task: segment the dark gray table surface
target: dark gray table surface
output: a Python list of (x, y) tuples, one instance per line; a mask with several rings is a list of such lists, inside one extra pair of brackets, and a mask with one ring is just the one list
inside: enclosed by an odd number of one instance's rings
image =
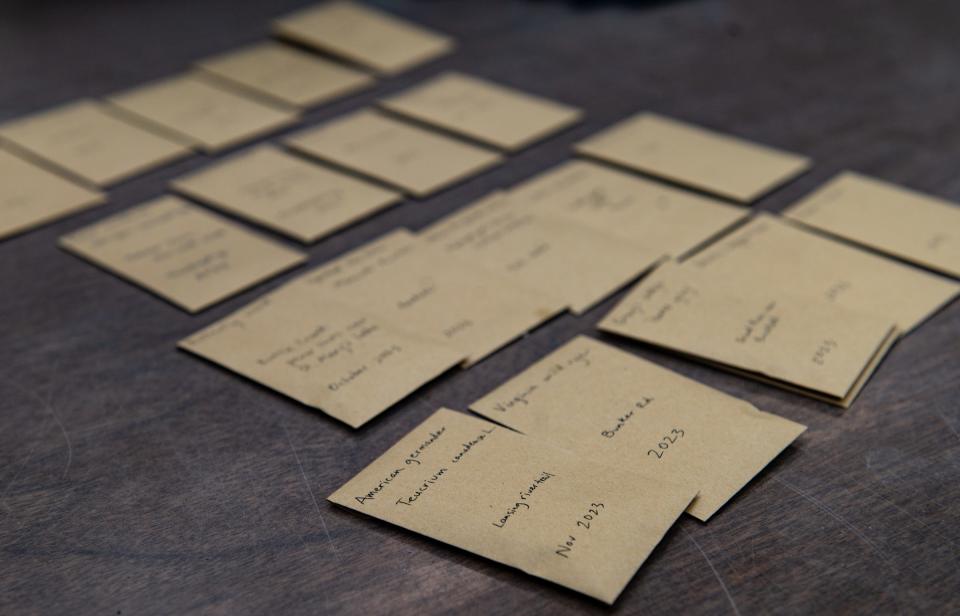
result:
[[(650, 349), (596, 334), (593, 326), (617, 299), (612, 298), (582, 317), (562, 316), (469, 370), (450, 373), (357, 431), (174, 349), (175, 342), (296, 274), (289, 274), (194, 317), (57, 249), (56, 237), (161, 193), (169, 179), (209, 162), (200, 155), (111, 189), (109, 204), (0, 244), (0, 613), (401, 613), (471, 611), (487, 614), (609, 611), (597, 602), (473, 555), (331, 505), (324, 498), (442, 404), (459, 409), (579, 332), (592, 334), (810, 427), (808, 432), (707, 525), (686, 517), (672, 530), (611, 610), (622, 613), (944, 613), (960, 611), (960, 305), (949, 306), (896, 346), (850, 410), (843, 411)], [(458, 37), (458, 53), (308, 114), (308, 124), (346, 112), (445, 69), (464, 70), (585, 108), (585, 124), (510, 158), (507, 164), (424, 201), (410, 201), (308, 248), (313, 265), (400, 226), (419, 228), (491, 190), (531, 176), (567, 158), (571, 143), (639, 109), (651, 109), (809, 155), (817, 162), (812, 172), (760, 202), (755, 209), (779, 210), (841, 169), (851, 168), (953, 199), (960, 199), (960, 6), (957, 2), (716, 0), (635, 5), (484, 1), (480, 2), (384, 2), (394, 11)], [(102, 95), (175, 73), (197, 58), (261, 39), (268, 19), (302, 4), (296, 0), (189, 0), (89, 2), (6, 1), (0, 4), (0, 121), (80, 97)]]

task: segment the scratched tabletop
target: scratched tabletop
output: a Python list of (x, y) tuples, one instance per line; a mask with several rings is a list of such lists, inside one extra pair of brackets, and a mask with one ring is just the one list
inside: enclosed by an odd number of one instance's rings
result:
[[(960, 597), (960, 303), (949, 306), (897, 344), (851, 408), (845, 411), (599, 333), (593, 327), (621, 296), (616, 295), (581, 317), (563, 315), (468, 370), (450, 372), (358, 431), (175, 349), (175, 342), (297, 275), (294, 271), (194, 317), (56, 248), (57, 237), (162, 193), (168, 180), (209, 163), (209, 157), (196, 156), (112, 188), (106, 205), (0, 244), (0, 614), (327, 613), (417, 613), (548, 614), (582, 612), (719, 614), (958, 613)], [(380, 3), (396, 13), (453, 35), (460, 41), (456, 54), (379, 83), (378, 88), (307, 113), (306, 124), (335, 117), (446, 69), (465, 71), (585, 108), (584, 124), (509, 158), (506, 164), (423, 201), (408, 201), (309, 248), (311, 264), (319, 264), (397, 227), (420, 228), (494, 189), (523, 180), (566, 159), (574, 142), (639, 109), (653, 110), (814, 157), (814, 170), (753, 206), (778, 211), (844, 168), (855, 170), (960, 201), (960, 2), (837, 0), (826, 2), (749, 0), (590, 4), (543, 1), (419, 2), (398, 0)], [(538, 358), (582, 332), (595, 336), (807, 426), (810, 430), (706, 525), (686, 516), (670, 532), (612, 608), (474, 555), (332, 505), (325, 497), (442, 405), (460, 410)], [(299, 7), (302, 0), (9, 1), (0, 2), (0, 121), (82, 97), (101, 96), (176, 73), (196, 59), (261, 39), (269, 18)]]

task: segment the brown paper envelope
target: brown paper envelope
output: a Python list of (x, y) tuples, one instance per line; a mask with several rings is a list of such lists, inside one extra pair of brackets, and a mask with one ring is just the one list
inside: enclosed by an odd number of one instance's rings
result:
[[(562, 308), (522, 289), (513, 289), (510, 283), (452, 259), (440, 260), (407, 230), (398, 230), (294, 279), (265, 298), (179, 343), (182, 347), (337, 418), (356, 428), (457, 363), (476, 361), (553, 316)], [(357, 331), (366, 332), (368, 323), (375, 323), (377, 336), (341, 351), (340, 343), (354, 341), (346, 324), (363, 321)], [(306, 378), (300, 359), (323, 361), (322, 382), (316, 380), (317, 368)], [(344, 380), (358, 385), (329, 392), (326, 385)]]
[(485, 271), (457, 258), (439, 254), (406, 230), (398, 230), (296, 279), (291, 284), (305, 287), (318, 296), (361, 308), (443, 344), (455, 347), (466, 357), (468, 365), (474, 363), (548, 320), (563, 310), (563, 301), (518, 286), (500, 276)]
[(727, 280), (729, 284), (784, 291), (828, 300), (855, 311), (873, 313), (894, 321), (900, 330), (908, 332), (957, 296), (960, 285), (949, 280), (822, 236), (783, 219), (763, 214), (687, 259), (689, 265), (713, 276)]
[(295, 123), (298, 117), (294, 111), (265, 103), (222, 86), (216, 81), (198, 72), (193, 72), (152, 83), (109, 97), (108, 102), (152, 128), (163, 131), (184, 144), (210, 152), (215, 152), (270, 133)]
[(264, 298), (180, 342), (178, 346), (238, 373), (307, 405), (318, 409), (356, 428), (463, 360), (461, 352), (391, 324), (378, 316), (308, 294), (281, 291)]
[(898, 341), (902, 334), (900, 330), (892, 329), (885, 340), (881, 344), (857, 380), (844, 398), (839, 399), (808, 389), (747, 371), (705, 360), (705, 363), (712, 364), (719, 368), (790, 391), (828, 403), (845, 409), (850, 407), (865, 385), (894, 344)]
[(690, 490), (615, 467), (600, 466), (592, 456), (579, 458), (566, 451), (465, 414), (442, 408), (330, 496), (330, 501), (521, 570), (612, 604), (696, 493)]
[(6, 238), (103, 203), (106, 199), (103, 193), (81, 186), (5, 150), (0, 149), (0, 199), (0, 239)]
[(174, 190), (203, 202), (266, 226), (304, 242), (313, 242), (399, 201), (402, 195), (343, 173), (312, 163), (268, 145), (243, 151), (232, 157), (204, 168), (198, 172), (174, 180), (171, 185)]
[(573, 223), (615, 236), (658, 254), (679, 257), (747, 217), (748, 211), (741, 207), (649, 180), (599, 164), (583, 160), (570, 160), (509, 190), (513, 202), (541, 213), (561, 217)]
[(355, 171), (397, 187), (418, 197), (424, 197), (502, 162), (502, 158), (494, 152), (367, 110), (362, 110), (333, 120), (318, 127), (299, 132), (286, 139), (285, 143), (298, 151)]
[(686, 511), (705, 522), (806, 429), (803, 425), (758, 410), (752, 405), (598, 341), (580, 335), (469, 406), (474, 411), (504, 425), (613, 467), (635, 470), (641, 474), (700, 491)]
[(897, 330), (891, 319), (850, 310), (823, 299), (794, 295), (777, 288), (760, 285), (735, 285), (729, 280), (671, 262), (661, 267), (635, 287), (599, 324), (600, 329), (704, 359), (711, 362), (815, 392), (840, 406), (860, 384), (867, 370), (876, 366), (875, 355), (889, 347), (889, 339)]
[(14, 147), (51, 164), (72, 176), (98, 186), (108, 186), (130, 177), (189, 155), (191, 151), (183, 145), (131, 123), (116, 115), (110, 107), (90, 100), (82, 100), (11, 121), (0, 126), (0, 140), (4, 140)]
[(199, 61), (197, 65), (200, 69), (227, 81), (234, 86), (243, 88), (255, 95), (267, 98), (269, 102), (300, 108), (308, 108), (374, 85), (375, 81), (370, 75), (289, 46), (273, 42), (263, 42)]
[(134, 207), (61, 238), (60, 246), (119, 276), (138, 284), (190, 312), (197, 312), (303, 262), (305, 255), (248, 231), (241, 226), (190, 205), (177, 197), (162, 197)]
[(750, 203), (808, 169), (811, 163), (808, 158), (779, 150), (648, 112), (642, 112), (624, 120), (576, 145), (579, 153), (744, 203)]
[(352, 2), (326, 2), (282, 17), (273, 22), (273, 32), (280, 36), (387, 74), (394, 74), (451, 52), (454, 46), (452, 39), (389, 14)]
[(786, 217), (817, 229), (954, 277), (960, 277), (960, 205), (876, 179), (845, 171), (784, 212)]
[(581, 121), (582, 110), (461, 73), (448, 72), (381, 101), (380, 105), (388, 110), (508, 151), (517, 151)]
[(538, 215), (517, 206), (508, 195), (494, 193), (430, 226), (421, 233), (422, 238), (446, 255), (454, 256), (501, 276), (517, 285), (559, 298), (575, 313), (581, 313), (636, 278), (657, 263), (664, 255), (562, 219)]

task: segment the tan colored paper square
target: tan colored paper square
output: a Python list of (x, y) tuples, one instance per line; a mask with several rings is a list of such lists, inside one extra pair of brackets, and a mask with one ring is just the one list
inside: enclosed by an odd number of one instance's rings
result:
[(287, 144), (297, 150), (325, 161), (348, 168), (399, 188), (418, 197), (424, 197), (501, 163), (503, 159), (494, 152), (367, 110), (362, 110), (334, 120), (315, 128), (300, 132), (285, 140)]
[(686, 512), (705, 522), (806, 429), (803, 425), (758, 410), (752, 405), (601, 342), (580, 335), (472, 404), (471, 409), (501, 424), (612, 467), (634, 470), (644, 475), (700, 491)]
[(356, 428), (456, 364), (475, 362), (555, 315), (562, 307), (452, 258), (443, 259), (406, 230), (398, 230), (344, 255), (297, 278), (257, 302), (180, 342), (181, 347), (329, 414)]
[(190, 312), (197, 312), (303, 262), (305, 255), (250, 232), (240, 226), (191, 205), (176, 197), (163, 197), (132, 208), (61, 238), (60, 246), (115, 274), (142, 286)]
[(960, 277), (960, 205), (876, 179), (845, 171), (784, 212), (785, 216), (809, 226), (954, 277)]
[(448, 72), (381, 101), (380, 105), (389, 110), (504, 150), (517, 151), (581, 121), (582, 111), (576, 108), (468, 75), (454, 72)]
[(778, 217), (762, 214), (689, 258), (688, 264), (717, 278), (746, 286), (783, 291), (827, 300), (855, 311), (880, 315), (895, 322), (900, 330), (908, 332), (956, 297), (960, 286), (955, 282), (822, 236)]
[(483, 270), (466, 261), (442, 254), (406, 230), (398, 230), (343, 256), (296, 279), (290, 284), (304, 286), (319, 296), (361, 308), (439, 343), (457, 348), (467, 359), (468, 364), (474, 363), (548, 320), (563, 310), (563, 302), (517, 285), (501, 276)]
[(386, 74), (398, 73), (451, 52), (454, 46), (451, 38), (381, 11), (350, 2), (326, 2), (277, 19), (273, 24), (273, 31), (280, 36), (337, 56)]
[(129, 122), (117, 116), (110, 107), (90, 100), (83, 100), (8, 122), (0, 126), (0, 138), (31, 155), (44, 160), (73, 176), (98, 186), (108, 186), (130, 177), (189, 155), (189, 148)]
[(307, 161), (267, 144), (244, 152), (174, 181), (171, 186), (181, 193), (266, 226), (304, 242), (313, 242), (399, 201), (400, 194)]
[(808, 169), (811, 163), (808, 158), (779, 150), (648, 112), (643, 112), (624, 120), (578, 144), (575, 148), (579, 153), (744, 203), (750, 203)]
[(659, 268), (635, 287), (598, 325), (600, 329), (693, 356), (775, 384), (784, 384), (795, 390), (844, 407), (850, 404), (899, 332), (891, 319), (847, 309), (824, 298), (794, 295), (780, 287), (764, 285), (758, 281), (725, 278), (671, 262)]
[(445, 254), (457, 257), (501, 276), (519, 286), (560, 299), (575, 313), (582, 313), (656, 264), (663, 255), (612, 236), (556, 218), (540, 216), (517, 206), (507, 194), (495, 193), (441, 220), (423, 231), (422, 237)]
[(155, 82), (108, 98), (108, 102), (152, 127), (163, 131), (187, 145), (209, 152), (215, 152), (267, 134), (293, 124), (298, 116), (294, 111), (267, 104), (221, 86), (195, 72)]
[(197, 65), (201, 69), (277, 104), (303, 108), (312, 107), (331, 100), (372, 86), (375, 81), (370, 75), (289, 46), (271, 42), (264, 42), (199, 61)]
[(88, 208), (101, 204), (105, 201), (105, 196), (100, 192), (79, 185), (0, 148), (0, 202), (0, 239), (9, 237)]
[(413, 333), (357, 308), (286, 288), (278, 293), (271, 294), (179, 343), (180, 348), (199, 355), (336, 418), (356, 429), (421, 386), (462, 361), (464, 357), (459, 351)]
[(329, 497), (332, 502), (466, 550), (612, 604), (696, 493), (616, 467), (601, 466), (591, 457), (578, 458), (568, 452), (485, 421), (442, 408)]
[(745, 218), (749, 212), (741, 207), (643, 178), (602, 165), (583, 160), (570, 160), (509, 190), (512, 202), (543, 214), (560, 217), (582, 227), (589, 228), (614, 236), (662, 256), (680, 257)]

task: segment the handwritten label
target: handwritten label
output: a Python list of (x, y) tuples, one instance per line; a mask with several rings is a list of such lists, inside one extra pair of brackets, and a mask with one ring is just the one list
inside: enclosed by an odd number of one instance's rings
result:
[[(601, 515), (605, 508), (605, 504), (601, 503), (591, 502), (585, 514), (576, 520), (576, 527), (588, 530), (591, 528), (591, 524)], [(573, 549), (576, 545), (576, 536), (572, 535), (568, 535), (567, 539), (562, 543), (558, 545), (554, 553), (558, 556), (565, 558), (570, 558), (572, 554)]]
[[(179, 347), (202, 356), (332, 415), (353, 426), (359, 426), (423, 384), (461, 361), (462, 353), (350, 306), (326, 300), (304, 287), (288, 287), (275, 292), (247, 309), (242, 310), (180, 342)], [(403, 467), (419, 466), (421, 449), (415, 449), (406, 454)], [(417, 445), (425, 448), (433, 444), (431, 440)]]
[[(663, 255), (653, 253), (643, 246), (573, 222), (549, 212), (532, 212), (521, 199), (514, 200), (511, 193), (493, 193), (441, 220), (423, 231), (425, 240), (447, 253), (470, 261), (489, 271), (506, 276), (516, 283), (537, 292), (562, 299), (576, 313), (582, 312), (654, 264)], [(590, 259), (581, 258), (589, 253)]]
[(426, 492), (441, 480), (449, 469), (445, 467), (441, 467), (428, 478), (423, 481), (418, 488), (408, 495), (397, 499), (396, 504), (400, 505), (411, 506)]
[(670, 447), (672, 445), (685, 436), (684, 430), (676, 428), (670, 430), (669, 434), (663, 436), (656, 449), (650, 449), (647, 451), (647, 455), (654, 455), (658, 459), (662, 459), (664, 454)]
[[(960, 292), (960, 284), (903, 264), (811, 230), (804, 224), (765, 214), (760, 214), (716, 243), (705, 246), (686, 262), (714, 280), (724, 280), (731, 295), (742, 290), (752, 294), (761, 288), (773, 298), (784, 296), (810, 298), (810, 302), (827, 301), (852, 311), (883, 317), (904, 331), (909, 331)], [(911, 242), (923, 242), (924, 234), (899, 233), (922, 215), (910, 205), (911, 213), (896, 216), (897, 224), (874, 223), (872, 214), (858, 215), (850, 221), (856, 229), (869, 225), (878, 230), (890, 229), (894, 236), (912, 237)], [(937, 225), (951, 229), (954, 225)], [(823, 211), (834, 210), (832, 205)]]
[[(658, 479), (694, 486), (701, 494), (688, 511), (702, 521), (709, 518), (804, 430), (803, 426), (760, 411), (745, 402), (674, 373), (635, 355), (581, 335), (544, 357), (470, 406), (472, 410), (524, 434), (548, 441), (562, 449), (612, 467), (645, 470)], [(669, 455), (671, 460), (661, 463), (663, 455)]]
[(556, 476), (543, 470), (538, 477), (534, 479), (532, 483), (523, 489), (519, 494), (519, 500), (506, 508), (505, 513), (501, 516), (497, 522), (492, 522), (492, 525), (498, 528), (504, 528), (508, 522), (524, 509), (530, 510), (534, 492), (539, 489), (549, 480)]
[(836, 340), (830, 339), (826, 339), (821, 342), (814, 354), (812, 358), (813, 363), (820, 365), (824, 365), (826, 359), (830, 352), (837, 348), (838, 344)]
[(404, 464), (409, 465), (413, 464), (420, 465), (421, 463), (419, 459), (420, 455), (430, 446), (435, 443), (446, 430), (446, 426), (442, 426), (434, 431), (429, 432), (429, 437), (425, 440), (413, 451), (404, 459)]
[(62, 238), (61, 243), (65, 248), (134, 281), (192, 312), (200, 310), (304, 260), (304, 255), (249, 232), (243, 228), (174, 197), (164, 197), (128, 210)]
[(755, 315), (749, 318), (744, 325), (742, 333), (735, 338), (736, 342), (743, 344), (749, 341), (760, 343), (764, 342), (780, 321), (780, 317), (774, 313), (776, 306), (776, 301), (772, 301), (767, 304)]
[(651, 397), (643, 397), (634, 404), (634, 408), (631, 409), (626, 413), (618, 418), (616, 424), (610, 429), (602, 431), (601, 435), (607, 438), (614, 438), (620, 430), (632, 419), (636, 411), (636, 410), (645, 408), (655, 399)]
[(697, 490), (648, 477), (617, 466), (605, 465), (463, 413), (440, 409), (329, 497), (332, 502), (537, 575), (611, 602), (694, 496)]
[[(828, 301), (816, 284), (806, 293), (794, 293), (792, 288), (780, 290), (783, 281), (761, 285), (755, 276), (768, 277), (762, 267), (745, 277), (740, 270), (719, 275), (715, 264), (705, 270), (695, 266), (692, 259), (680, 263), (672, 262), (662, 266), (627, 295), (599, 325), (602, 330), (659, 345), (774, 384), (788, 387), (842, 406), (848, 406), (864, 383), (864, 372), (876, 369), (876, 354), (887, 352), (896, 324), (872, 309), (863, 312), (846, 307), (842, 301)], [(812, 343), (830, 338), (846, 351), (834, 355), (830, 370), (811, 370)], [(815, 356), (824, 360), (823, 351)]]

